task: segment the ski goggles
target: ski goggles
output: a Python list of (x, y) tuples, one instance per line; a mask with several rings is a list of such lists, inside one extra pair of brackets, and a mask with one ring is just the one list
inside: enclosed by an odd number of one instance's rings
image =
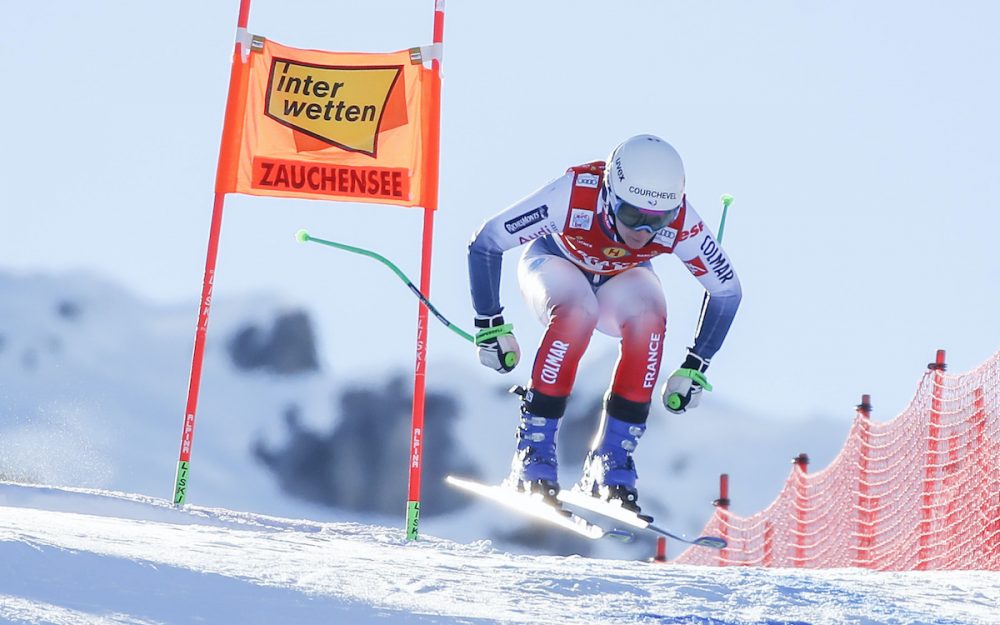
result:
[(680, 206), (668, 211), (656, 211), (643, 209), (628, 203), (611, 192), (610, 197), (610, 209), (619, 223), (630, 229), (640, 231), (656, 232), (671, 223), (677, 216)]

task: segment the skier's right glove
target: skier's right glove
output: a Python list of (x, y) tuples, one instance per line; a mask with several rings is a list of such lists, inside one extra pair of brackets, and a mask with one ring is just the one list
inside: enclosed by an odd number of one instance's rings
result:
[(503, 373), (507, 373), (513, 370), (519, 362), (520, 356), (520, 350), (517, 342), (512, 332), (513, 324), (505, 324), (501, 314), (490, 316), (476, 316), (475, 326), (479, 329), (474, 339), (478, 350), (479, 358), (482, 364)]
[(690, 350), (684, 364), (669, 377), (662, 390), (662, 399), (667, 410), (675, 414), (681, 414), (699, 405), (702, 390), (712, 391), (712, 386), (708, 382), (704, 372), (708, 368), (709, 361), (700, 357)]

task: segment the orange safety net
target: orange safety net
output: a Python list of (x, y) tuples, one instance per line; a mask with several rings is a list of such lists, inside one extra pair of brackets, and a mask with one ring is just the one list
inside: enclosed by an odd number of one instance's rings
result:
[(245, 61), (238, 52), (234, 59), (234, 73), (224, 127), (216, 187), (217, 192), (414, 206), (427, 206), (430, 193), (428, 160), (432, 134), (432, 70), (425, 67), (421, 48), (389, 53), (348, 53), (295, 49), (255, 36)]
[(776, 500), (767, 509), (745, 518), (719, 507), (702, 532), (727, 538), (729, 547), (721, 551), (690, 547), (674, 562), (699, 565), (827, 568), (854, 567), (894, 571), (917, 570), (1000, 570), (1000, 351), (978, 368), (964, 375), (952, 376), (931, 365), (908, 408), (889, 423), (874, 423), (860, 406), (844, 447), (830, 466), (816, 473), (807, 473), (804, 466), (796, 465)]

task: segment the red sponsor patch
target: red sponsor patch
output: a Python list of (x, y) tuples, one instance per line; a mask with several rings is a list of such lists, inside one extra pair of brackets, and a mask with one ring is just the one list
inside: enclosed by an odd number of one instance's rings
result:
[(705, 275), (708, 271), (704, 264), (699, 256), (697, 256), (692, 259), (683, 261), (686, 266), (693, 276), (698, 277)]

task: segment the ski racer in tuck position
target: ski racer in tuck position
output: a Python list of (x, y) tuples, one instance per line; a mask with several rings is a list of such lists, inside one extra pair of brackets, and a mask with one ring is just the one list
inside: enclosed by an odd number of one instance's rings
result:
[(621, 339), (620, 354), (604, 402), (600, 426), (589, 451), (578, 489), (639, 513), (633, 452), (645, 430), (661, 360), (666, 324), (666, 304), (662, 286), (649, 260), (664, 253), (677, 256), (709, 294), (693, 343), (680, 367), (670, 375), (660, 394), (667, 410), (678, 415), (697, 406), (703, 390), (712, 390), (704, 373), (725, 339), (741, 300), (741, 285), (730, 260), (684, 195), (685, 175), (681, 158), (670, 144), (653, 135), (638, 135), (617, 146), (606, 160), (570, 168), (567, 173), (483, 223), (470, 242), (468, 259), (479, 360), (502, 374), (513, 370), (521, 355), (511, 325), (504, 322), (499, 294), (503, 252), (529, 242), (518, 264), (519, 285), (525, 301), (546, 327), (533, 364), (529, 385), (523, 397), (511, 474), (504, 483), (521, 491), (537, 492), (554, 503), (559, 491), (556, 454), (557, 431), (582, 357), (595, 330)]

